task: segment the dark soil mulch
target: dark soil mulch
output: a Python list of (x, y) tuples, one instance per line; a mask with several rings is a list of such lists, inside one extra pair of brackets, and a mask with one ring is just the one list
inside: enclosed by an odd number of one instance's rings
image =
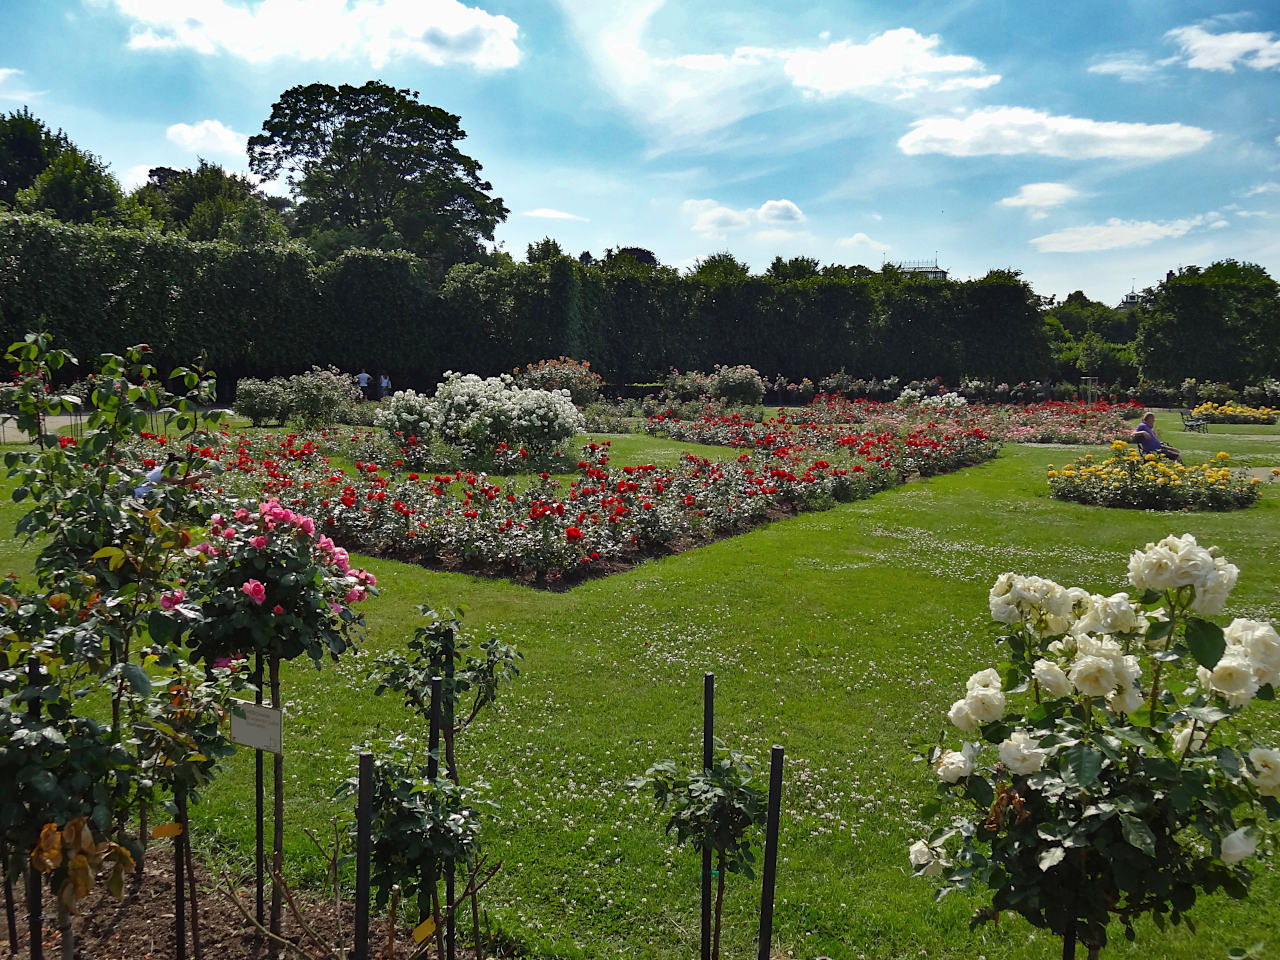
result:
[[(158, 843), (150, 848), (141, 882), (129, 876), (122, 900), (115, 900), (101, 883), (80, 906), (80, 914), (74, 920), (77, 960), (164, 960), (175, 957), (173, 861), (170, 846)], [(214, 879), (198, 867), (199, 921), (202, 955), (207, 960), (267, 960), (266, 940), (259, 940), (224, 891), (214, 889)], [(296, 897), (307, 923), (328, 945), (351, 948), (355, 907), (348, 901), (336, 906), (335, 901), (308, 894)], [(17, 953), (11, 953), (7, 925), (0, 918), (0, 955), (29, 960), (25, 898), (22, 882), (14, 888), (19, 933)], [(45, 888), (44, 957), (48, 960), (60, 960), (62, 945), (57, 928), (56, 907)], [(311, 943), (285, 905), (283, 936), (305, 948), (307, 957), (323, 958), (326, 954)], [(371, 958), (387, 957), (388, 922), (383, 916), (372, 921), (369, 941)], [(395, 957), (405, 960), (415, 948), (410, 927), (403, 925), (395, 933)], [(239, 890), (240, 901), (252, 916), (255, 908), (253, 884)], [(476, 960), (473, 951), (460, 945), (468, 937), (459, 931), (458, 960)], [(281, 946), (280, 957), (301, 960), (304, 954)], [(194, 957), (189, 918), (186, 957)], [(469, 926), (471, 917), (464, 912), (458, 919)]]

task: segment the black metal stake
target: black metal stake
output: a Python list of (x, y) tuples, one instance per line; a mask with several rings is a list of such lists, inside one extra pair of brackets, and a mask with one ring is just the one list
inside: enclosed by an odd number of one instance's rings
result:
[[(712, 943), (712, 850), (704, 849), (702, 857), (701, 908), (701, 960), (710, 960)], [(710, 770), (714, 761), (714, 674), (707, 671), (704, 675), (703, 762), (703, 769)]]
[(766, 832), (761, 899), (758, 960), (769, 960), (771, 948), (779, 825), (784, 755), (784, 747), (775, 744), (772, 749)]
[(359, 758), (359, 779), (357, 805), (356, 836), (355, 923), (353, 960), (368, 960), (370, 893), (371, 826), (373, 781), (373, 753), (364, 751)]
[[(264, 773), (264, 754), (262, 750), (255, 750), (255, 798), (256, 802), (255, 865), (255, 918), (260, 927), (265, 926), (265, 796)], [(260, 706), (264, 703), (263, 682), (263, 654), (260, 649), (256, 654), (254, 680), (256, 688), (255, 703)]]
[[(26, 888), (28, 905), (29, 951), (30, 960), (43, 960), (43, 909), (41, 879), (40, 874), (28, 863), (26, 875)], [(27, 662), (27, 675), (29, 686), (43, 686), (43, 677), (39, 657), (32, 655)], [(41, 698), (33, 697), (29, 704), (29, 714), (33, 717), (41, 717)]]
[(174, 862), (174, 909), (175, 960), (186, 960), (186, 922), (184, 844), (180, 835), (174, 838), (173, 858)]
[[(431, 680), (431, 690), (429, 739), (428, 779), (434, 781), (439, 777), (439, 759), (441, 736), (443, 693), (442, 695), (443, 677), (434, 675)], [(438, 902), (437, 891), (438, 863), (432, 862), (428, 871), (430, 878), (430, 888), (427, 892), (427, 903)], [(442, 946), (442, 931), (436, 928), (437, 948)], [(444, 908), (451, 911), (451, 903), (447, 903)]]
[(3, 880), (8, 936), (11, 955), (16, 955), (18, 949), (17, 942), (18, 935), (17, 930), (15, 902), (12, 881), (10, 875), (10, 854), (6, 844), (0, 851), (0, 867), (3, 871)]

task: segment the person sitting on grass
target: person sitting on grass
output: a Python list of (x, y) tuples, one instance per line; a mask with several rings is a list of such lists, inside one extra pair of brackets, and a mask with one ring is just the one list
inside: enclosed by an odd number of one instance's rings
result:
[(1155, 415), (1149, 412), (1144, 416), (1132, 435), (1131, 440), (1138, 443), (1144, 454), (1159, 454), (1178, 463), (1182, 462), (1180, 451), (1173, 447), (1160, 441), (1155, 431), (1154, 425)]

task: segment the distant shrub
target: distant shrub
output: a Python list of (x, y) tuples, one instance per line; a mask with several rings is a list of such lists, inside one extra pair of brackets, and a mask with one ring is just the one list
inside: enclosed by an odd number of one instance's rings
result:
[(599, 399), (604, 380), (591, 370), (589, 361), (579, 361), (563, 356), (553, 360), (543, 360), (514, 371), (517, 384), (523, 387), (547, 390), (567, 390), (576, 406), (583, 407)]
[(747, 365), (727, 366), (717, 364), (710, 378), (708, 393), (713, 397), (722, 399), (732, 404), (753, 405), (761, 403), (765, 392), (765, 382), (757, 370)]
[(290, 377), (286, 384), (290, 405), (290, 419), (303, 429), (316, 429), (338, 423), (350, 422), (354, 411), (362, 401), (363, 396), (354, 377), (333, 367), (323, 368), (313, 366), (310, 371)]
[(291, 405), (290, 394), (285, 381), (280, 378), (274, 378), (268, 381), (252, 378), (244, 378), (237, 382), (233, 409), (236, 414), (248, 418), (254, 427), (259, 427), (268, 424), (282, 424), (289, 418)]

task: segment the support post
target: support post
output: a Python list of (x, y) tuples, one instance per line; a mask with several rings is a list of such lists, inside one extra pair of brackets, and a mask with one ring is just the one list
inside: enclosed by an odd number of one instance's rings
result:
[[(701, 899), (701, 960), (710, 960), (712, 947), (712, 850), (704, 849), (702, 856)], [(702, 759), (703, 769), (710, 770), (714, 761), (714, 674), (707, 671), (704, 676), (703, 754)]]
[(355, 922), (353, 960), (369, 960), (370, 871), (373, 776), (373, 753), (364, 751), (359, 758), (359, 776), (357, 804), (355, 866)]
[(769, 960), (771, 948), (776, 872), (784, 751), (783, 746), (773, 745), (771, 759), (766, 834), (763, 869), (758, 950), (758, 960)]

